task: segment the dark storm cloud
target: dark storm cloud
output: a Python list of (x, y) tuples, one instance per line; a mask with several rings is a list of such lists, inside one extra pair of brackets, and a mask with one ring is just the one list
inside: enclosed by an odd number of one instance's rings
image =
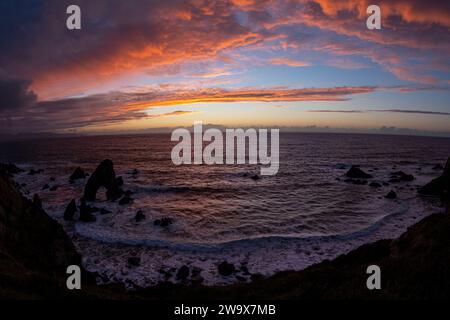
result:
[(4, 79), (0, 78), (0, 113), (3, 111), (16, 110), (24, 108), (29, 106), (36, 102), (37, 98), (36, 94), (28, 89), (32, 81), (17, 79)]

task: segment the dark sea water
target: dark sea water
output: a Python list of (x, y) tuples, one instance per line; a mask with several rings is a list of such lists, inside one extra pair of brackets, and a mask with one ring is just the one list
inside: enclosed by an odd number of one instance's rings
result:
[[(135, 285), (147, 286), (167, 279), (167, 270), (172, 272), (183, 265), (201, 269), (200, 275), (206, 284), (238, 282), (235, 276), (224, 277), (217, 274), (217, 264), (224, 260), (230, 261), (243, 270), (236, 274), (241, 282), (249, 278), (246, 269), (253, 273), (272, 274), (279, 270), (300, 269), (317, 262), (335, 257), (367, 242), (397, 236), (422, 217), (440, 210), (438, 201), (417, 196), (417, 188), (441, 173), (432, 167), (444, 163), (450, 154), (450, 138), (341, 134), (285, 133), (280, 135), (280, 167), (277, 175), (251, 179), (260, 170), (258, 165), (173, 165), (170, 155), (173, 144), (169, 135), (87, 137), (25, 141), (1, 144), (1, 162), (13, 162), (26, 169), (40, 168), (45, 171), (39, 175), (18, 174), (16, 180), (29, 198), (36, 192), (42, 198), (46, 211), (64, 226), (83, 256), (86, 268), (102, 275), (102, 281), (122, 281), (131, 287)], [(97, 221), (93, 223), (65, 222), (62, 218), (65, 207), (72, 198), (80, 199), (86, 179), (70, 185), (68, 177), (78, 165), (91, 174), (102, 159), (113, 160), (117, 176), (122, 176), (125, 182), (124, 190), (132, 190), (134, 201), (131, 205), (123, 206), (106, 201), (102, 191), (93, 206), (109, 209), (113, 213), (103, 215), (96, 213)], [(416, 177), (414, 181), (395, 183), (379, 188), (345, 182), (344, 174), (353, 163), (372, 175), (371, 181), (388, 182), (391, 172), (401, 170)], [(155, 226), (153, 220), (169, 216), (175, 222), (167, 228)], [(141, 257), (141, 266), (128, 267), (127, 259), (131, 256)], [(136, 222), (134, 218), (137, 210), (142, 210), (147, 217), (144, 221)], [(383, 197), (391, 190), (397, 191), (398, 199), (390, 200)], [(56, 191), (41, 190), (45, 184), (58, 187)], [(176, 281), (173, 275), (168, 281)]]

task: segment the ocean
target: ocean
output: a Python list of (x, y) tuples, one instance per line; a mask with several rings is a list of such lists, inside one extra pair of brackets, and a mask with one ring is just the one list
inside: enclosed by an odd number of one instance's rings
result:
[[(12, 162), (24, 169), (43, 169), (43, 173), (30, 175), (26, 172), (16, 175), (15, 179), (24, 195), (30, 198), (37, 193), (42, 200), (44, 209), (65, 228), (83, 257), (83, 264), (88, 270), (99, 273), (98, 282), (121, 281), (129, 288), (150, 286), (162, 281), (180, 282), (176, 277), (177, 270), (185, 264), (192, 271), (189, 280), (212, 284), (224, 284), (250, 281), (252, 274), (270, 275), (283, 270), (298, 270), (318, 262), (336, 257), (368, 242), (397, 236), (423, 217), (442, 210), (439, 200), (421, 197), (417, 193), (417, 188), (442, 173), (434, 167), (438, 164), (444, 165), (450, 154), (450, 138), (350, 134), (280, 133), (280, 167), (277, 175), (253, 177), (260, 172), (259, 165), (173, 165), (170, 156), (173, 145), (168, 134), (58, 138), (1, 143), (0, 162)], [(132, 191), (133, 204), (123, 206), (107, 201), (104, 192), (100, 191), (97, 200), (89, 205), (110, 210), (108, 214), (95, 213), (97, 221), (92, 223), (63, 221), (63, 213), (70, 199), (80, 199), (87, 178), (69, 184), (69, 177), (78, 165), (91, 174), (103, 159), (112, 159), (117, 176), (122, 176), (125, 183), (123, 189)], [(356, 184), (346, 181), (345, 174), (352, 164), (357, 166), (374, 177), (365, 184)], [(236, 272), (229, 276), (219, 275), (217, 267), (223, 260), (235, 265)], [(415, 177), (413, 181), (390, 182), (391, 172), (402, 171)], [(164, 217), (173, 219), (173, 223), (166, 227), (155, 225), (153, 221)], [(142, 210), (146, 217), (138, 223), (135, 219), (137, 210)], [(393, 189), (397, 194), (397, 199), (388, 199), (384, 196)], [(129, 257), (139, 257), (139, 265), (129, 265)], [(368, 185), (374, 180), (383, 186), (376, 188)]]

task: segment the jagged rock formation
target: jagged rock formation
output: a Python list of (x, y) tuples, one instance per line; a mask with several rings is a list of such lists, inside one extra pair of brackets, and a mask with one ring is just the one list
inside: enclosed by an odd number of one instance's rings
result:
[(94, 209), (87, 205), (85, 200), (86, 199), (82, 198), (80, 200), (80, 215), (79, 220), (85, 222), (95, 222), (96, 220), (96, 218), (92, 213)]
[(444, 198), (448, 201), (450, 194), (450, 156), (446, 163), (445, 167), (441, 176), (433, 180), (424, 186), (419, 189), (418, 193), (425, 195), (434, 196)]
[(16, 166), (15, 164), (9, 163), (8, 164), (0, 163), (0, 171), (2, 171), (7, 173), (11, 175), (17, 174), (23, 172), (24, 172), (24, 170)]
[(74, 171), (69, 178), (69, 180), (72, 184), (75, 180), (81, 179), (84, 179), (86, 177), (86, 173), (79, 167), (77, 167)]
[(81, 257), (76, 251), (72, 242), (58, 223), (47, 215), (36, 201), (34, 203), (21, 195), (17, 190), (14, 184), (9, 178), (5, 171), (0, 171), (0, 297), (5, 295), (8, 285), (15, 286), (26, 296), (27, 294), (34, 295), (36, 289), (33, 285), (47, 286), (58, 285), (65, 286), (65, 274), (67, 266), (74, 264), (81, 265)]
[(99, 188), (103, 186), (107, 189), (107, 199), (113, 201), (118, 199), (122, 196), (123, 192), (120, 188), (117, 181), (114, 169), (113, 163), (110, 159), (106, 159), (101, 162), (94, 172), (90, 177), (85, 187), (84, 196), (87, 201), (93, 201), (96, 199), (96, 195)]
[(64, 220), (69, 221), (69, 220), (73, 220), (75, 214), (77, 210), (77, 206), (76, 205), (75, 199), (72, 199), (71, 201), (66, 208), (64, 214)]

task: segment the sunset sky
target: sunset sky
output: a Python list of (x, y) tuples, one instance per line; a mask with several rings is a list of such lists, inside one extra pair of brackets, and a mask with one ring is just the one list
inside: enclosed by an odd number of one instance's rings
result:
[[(450, 133), (450, 2), (431, 0), (342, 1), (322, 0), (279, 0), (167, 1), (122, 0), (70, 1), (2, 0), (0, 7), (0, 134), (12, 134), (30, 132), (128, 132), (151, 128), (192, 125), (194, 121), (227, 126), (273, 126), (384, 130), (412, 129), (416, 132)], [(382, 9), (382, 30), (366, 29), (366, 7), (377, 3)], [(82, 30), (66, 29), (66, 7), (72, 4), (80, 5), (82, 15)]]

